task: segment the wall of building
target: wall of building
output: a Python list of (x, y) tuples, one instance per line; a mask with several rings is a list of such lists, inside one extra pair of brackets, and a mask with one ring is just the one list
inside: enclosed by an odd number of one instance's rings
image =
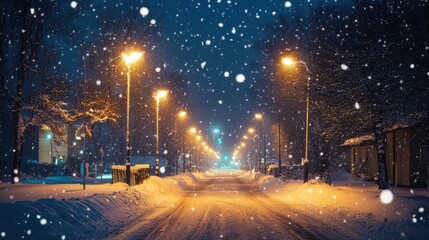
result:
[(44, 164), (61, 164), (67, 160), (68, 152), (68, 138), (67, 134), (60, 136), (54, 136), (52, 132), (48, 126), (44, 125), (40, 127), (38, 136), (39, 147), (38, 158), (38, 162)]
[(414, 126), (410, 129), (411, 138), (410, 159), (410, 178), (412, 185), (419, 187), (423, 187), (427, 185), (428, 178), (429, 148), (429, 123), (422, 123)]

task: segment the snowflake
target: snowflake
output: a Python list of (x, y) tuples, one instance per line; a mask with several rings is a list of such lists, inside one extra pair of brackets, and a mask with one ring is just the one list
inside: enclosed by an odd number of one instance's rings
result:
[(380, 201), (384, 204), (390, 204), (393, 200), (394, 196), (392, 192), (393, 191), (386, 189), (388, 190), (382, 190), (380, 194)]
[(238, 74), (236, 77), (236, 81), (240, 83), (244, 82), (245, 80), (245, 76), (242, 74)]
[(146, 7), (142, 7), (140, 10), (140, 14), (144, 17), (148, 15), (149, 13), (149, 9)]
[(341, 64), (341, 69), (343, 70), (347, 70), (350, 68), (345, 64)]
[(76, 8), (78, 3), (76, 1), (72, 1), (70, 4), (71, 8), (74, 8), (72, 9)]
[(284, 5), (285, 5), (286, 8), (290, 8), (292, 5), (290, 1), (286, 1)]

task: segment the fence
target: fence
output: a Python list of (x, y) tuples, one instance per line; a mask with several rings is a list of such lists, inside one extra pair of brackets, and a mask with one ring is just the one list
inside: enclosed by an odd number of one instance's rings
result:
[[(130, 169), (131, 174), (130, 181), (130, 186), (138, 185), (143, 183), (144, 180), (149, 178), (150, 176), (150, 169), (149, 164), (138, 164), (134, 166), (131, 166)], [(112, 183), (114, 183), (121, 182), (126, 183), (126, 166), (124, 165), (112, 165)]]
[[(302, 179), (303, 177), (303, 165), (283, 165), (281, 169), (281, 173), (282, 177), (286, 180), (295, 180)], [(272, 175), (277, 175), (278, 171), (278, 165), (273, 164), (269, 164), (267, 168), (267, 174)]]

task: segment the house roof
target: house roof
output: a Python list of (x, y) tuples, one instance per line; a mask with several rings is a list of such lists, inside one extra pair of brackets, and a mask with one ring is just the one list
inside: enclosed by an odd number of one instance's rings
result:
[(365, 135), (353, 138), (348, 139), (340, 146), (357, 146), (366, 144), (370, 144), (375, 143), (375, 139), (374, 135), (370, 135)]
[(419, 113), (417, 114), (411, 114), (395, 123), (391, 126), (386, 128), (385, 131), (387, 132), (397, 130), (395, 129), (407, 128), (411, 127), (425, 121), (428, 121), (429, 117), (428, 119), (427, 114), (423, 113)]

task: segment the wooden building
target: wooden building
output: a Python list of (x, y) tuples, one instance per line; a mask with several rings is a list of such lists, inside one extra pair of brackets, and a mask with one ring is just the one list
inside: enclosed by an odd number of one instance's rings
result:
[[(390, 185), (408, 187), (424, 187), (428, 185), (429, 157), (429, 122), (427, 118), (423, 120), (403, 122), (394, 125), (385, 131), (386, 135), (386, 159), (389, 181)], [(368, 180), (372, 180), (376, 179), (378, 171), (377, 158), (377, 152), (375, 139), (373, 135), (366, 135), (346, 140), (341, 146), (346, 146), (351, 148), (351, 172), (353, 177), (358, 178), (363, 178)]]
[(351, 171), (352, 177), (357, 178), (361, 178), (369, 180), (374, 180), (377, 176), (378, 171), (377, 158), (377, 152), (376, 148), (375, 139), (373, 135), (365, 135), (346, 140), (341, 146), (350, 147), (351, 153)]
[(387, 143), (386, 149), (389, 180), (392, 185), (399, 186), (405, 186), (422, 187), (426, 186), (428, 179), (429, 148), (428, 150), (429, 140), (429, 126), (427, 118), (426, 120), (413, 122), (405, 122), (396, 124), (391, 128), (386, 131)]

